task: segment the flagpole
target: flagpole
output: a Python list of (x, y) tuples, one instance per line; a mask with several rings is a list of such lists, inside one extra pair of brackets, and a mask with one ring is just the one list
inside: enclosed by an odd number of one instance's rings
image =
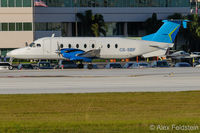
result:
[(32, 25), (33, 37), (33, 42), (35, 39), (35, 30), (34, 32), (35, 28), (35, 25), (34, 27), (35, 23), (34, 25), (35, 19), (35, 9), (34, 0), (32, 0), (32, 6), (33, 10), (32, 8), (33, 16), (33, 20), (31, 21), (33, 21)]
[(196, 0), (196, 16), (198, 13), (198, 0)]
[(75, 4), (75, 28), (76, 32), (75, 30), (76, 38), (78, 35), (78, 28), (77, 15), (77, 0), (74, 0)]

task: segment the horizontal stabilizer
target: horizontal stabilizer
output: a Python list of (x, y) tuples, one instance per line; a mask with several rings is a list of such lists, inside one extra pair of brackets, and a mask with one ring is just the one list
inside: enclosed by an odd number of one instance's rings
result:
[(156, 57), (164, 57), (168, 48), (163, 49), (165, 48), (152, 52), (141, 55), (145, 58)]

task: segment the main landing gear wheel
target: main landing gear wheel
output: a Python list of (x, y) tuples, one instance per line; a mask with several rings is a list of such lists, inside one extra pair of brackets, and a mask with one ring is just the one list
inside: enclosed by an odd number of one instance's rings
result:
[(81, 63), (80, 65), (79, 63), (77, 67), (80, 69), (83, 69), (84, 65)]
[(93, 69), (93, 65), (92, 64), (88, 64), (88, 69)]

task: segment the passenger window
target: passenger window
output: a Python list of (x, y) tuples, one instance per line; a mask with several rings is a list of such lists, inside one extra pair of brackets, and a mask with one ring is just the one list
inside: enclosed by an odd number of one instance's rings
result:
[(37, 44), (37, 47), (41, 47), (41, 44)]
[(87, 44), (84, 44), (84, 48), (87, 48)]
[(95, 48), (95, 46), (96, 45), (92, 44), (92, 48)]
[(118, 48), (118, 44), (115, 44), (115, 48)]
[(71, 48), (72, 47), (70, 43), (68, 46), (68, 48)]
[(60, 46), (60, 48), (63, 48), (64, 47), (62, 43)]
[(110, 48), (110, 44), (109, 45), (108, 43), (107, 48)]
[(78, 45), (77, 43), (76, 48), (79, 48), (79, 44)]

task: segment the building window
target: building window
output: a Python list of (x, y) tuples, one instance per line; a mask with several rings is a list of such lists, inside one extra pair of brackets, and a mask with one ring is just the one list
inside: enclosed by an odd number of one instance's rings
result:
[(22, 23), (16, 23), (16, 31), (22, 31)]
[(8, 6), (10, 7), (14, 7), (15, 5), (15, 1), (13, 0), (8, 0)]
[(23, 7), (31, 7), (32, 3), (31, 5), (31, 0), (23, 0)]
[(15, 31), (15, 23), (9, 23), (9, 31)]
[(68, 46), (68, 48), (71, 48), (72, 47), (70, 43)]
[(32, 5), (32, 0), (0, 0), (0, 7), (31, 7)]
[(23, 30), (26, 31), (31, 31), (32, 29), (32, 23), (23, 23)]
[(77, 43), (76, 48), (79, 48), (79, 44), (78, 45)]
[(35, 23), (35, 31), (61, 31), (61, 23), (54, 23), (48, 22), (50, 23)]
[(124, 23), (122, 22), (116, 22), (118, 23), (114, 22), (112, 23), (106, 23), (107, 27), (107, 34), (106, 32), (107, 36), (115, 36), (124, 35)]
[(95, 48), (95, 46), (96, 45), (92, 44), (92, 48)]
[(110, 48), (110, 44), (109, 45), (108, 43), (107, 48)]
[(1, 0), (1, 7), (7, 7), (8, 5), (7, 0)]
[(22, 0), (16, 0), (16, 7), (22, 7)]
[(87, 48), (87, 44), (84, 44), (84, 48)]
[(29, 22), (25, 23), (0, 23), (0, 30), (3, 31), (32, 31), (32, 23), (27, 23)]
[(47, 27), (45, 23), (35, 23), (35, 31), (47, 31)]
[(2, 31), (8, 31), (8, 23), (2, 23), (2, 29), (1, 27)]

